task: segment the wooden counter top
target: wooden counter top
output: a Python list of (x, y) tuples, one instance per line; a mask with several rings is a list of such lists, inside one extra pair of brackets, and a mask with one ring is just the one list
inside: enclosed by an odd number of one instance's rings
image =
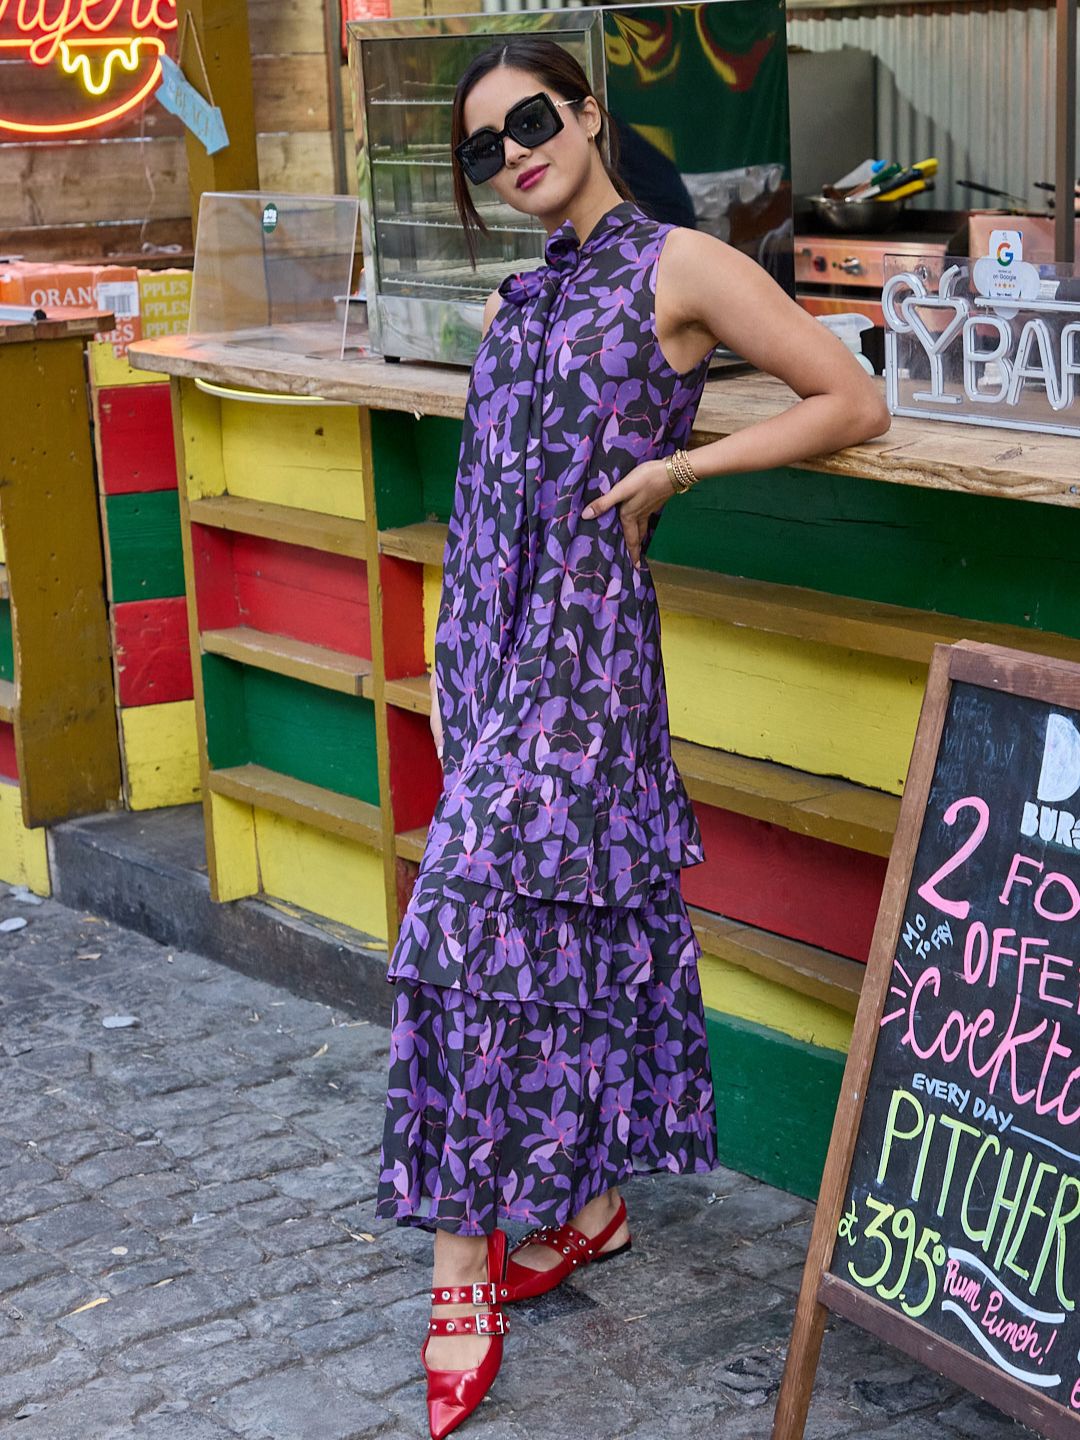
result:
[[(1080, 502), (1080, 441), (1073, 437), (921, 421), (895, 416), (889, 433), (878, 439), (800, 464), (794, 468), (928, 488), (1067, 505)], [(132, 367), (183, 377), (197, 377), (217, 384), (289, 395), (315, 395), (356, 405), (461, 419), (463, 415), (469, 374), (465, 368), (427, 363), (388, 363), (377, 356), (328, 361), (248, 346), (175, 336), (137, 343), (128, 352)], [(798, 399), (786, 385), (767, 374), (741, 374), (708, 380), (697, 414), (692, 443), (705, 444), (783, 411)]]
[(91, 310), (78, 307), (49, 307), (46, 311), (47, 318), (43, 320), (0, 320), (0, 345), (76, 337), (91, 338), (96, 334), (110, 331), (116, 323), (112, 312)]

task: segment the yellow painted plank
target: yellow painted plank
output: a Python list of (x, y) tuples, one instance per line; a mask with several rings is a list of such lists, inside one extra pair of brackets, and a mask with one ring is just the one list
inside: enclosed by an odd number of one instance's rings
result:
[(854, 1017), (818, 1000), (797, 993), (706, 952), (698, 963), (704, 1003), (711, 1010), (779, 1031), (799, 1041), (843, 1052), (849, 1048)]
[(194, 701), (179, 701), (165, 704), (124, 708), (120, 713), (127, 805), (133, 811), (194, 802), (200, 798), (200, 785), (197, 730)]
[(216, 896), (219, 901), (233, 900), (258, 893), (260, 884), (255, 837), (254, 813), (251, 805), (211, 791), (209, 798), (209, 809), (214, 835), (214, 857), (216, 869)]
[(428, 671), (434, 669), (435, 635), (442, 592), (442, 566), (425, 565), (423, 575), (424, 637), (424, 650)]
[(0, 779), (0, 879), (7, 883), (24, 885), (37, 894), (48, 897), (51, 893), (51, 886), (45, 827), (27, 828), (23, 821), (20, 791), (17, 783)]
[(99, 341), (90, 341), (88, 351), (91, 381), (95, 388), (160, 382), (169, 378), (166, 374), (132, 369), (126, 355), (117, 358), (113, 344)]
[(350, 695), (357, 696), (365, 693), (365, 682), (370, 680), (372, 669), (371, 661), (322, 646), (242, 626), (203, 631), (200, 640), (203, 652), (221, 655), (241, 663)]
[(926, 667), (768, 634), (762, 634), (695, 617), (664, 613), (661, 621), (672, 734), (680, 739), (825, 775), (833, 775), (897, 795), (902, 789), (926, 679)]
[(388, 934), (382, 859), (379, 852), (348, 839), (317, 830), (290, 819), (256, 807), (255, 822), (262, 890), (267, 894), (385, 940)]
[(319, 511), (345, 518), (364, 519), (364, 507), (357, 413), (352, 407), (269, 405), (222, 399), (220, 403), (223, 459), (228, 493), (294, 508)]
[(192, 500), (223, 495), (227, 488), (222, 460), (221, 427), (221, 407), (218, 399), (199, 390), (191, 378), (172, 382), (180, 387), (182, 414), (182, 445), (187, 494)]

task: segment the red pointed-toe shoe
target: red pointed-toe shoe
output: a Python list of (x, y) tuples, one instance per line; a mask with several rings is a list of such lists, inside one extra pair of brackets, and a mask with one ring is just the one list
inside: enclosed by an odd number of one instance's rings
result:
[[(621, 1197), (614, 1218), (595, 1236), (589, 1237), (568, 1223), (558, 1227), (545, 1226), (528, 1233), (509, 1255), (506, 1268), (506, 1299), (511, 1302), (535, 1297), (557, 1287), (568, 1275), (590, 1263), (601, 1263), (631, 1249), (632, 1239), (612, 1250), (600, 1254), (601, 1249), (627, 1218), (625, 1200)], [(545, 1244), (559, 1254), (559, 1263), (543, 1271), (514, 1262), (513, 1256), (530, 1243)]]
[[(503, 1335), (509, 1330), (509, 1321), (499, 1306), (508, 1298), (505, 1276), (507, 1256), (507, 1236), (497, 1228), (487, 1236), (487, 1282), (470, 1285), (437, 1287), (430, 1291), (432, 1304), (470, 1304), (493, 1308), (470, 1315), (458, 1315), (451, 1318), (432, 1318), (421, 1351), (421, 1357), (427, 1376), (427, 1398), (431, 1440), (442, 1440), (475, 1410), (489, 1390), (500, 1368), (503, 1352)], [(489, 1347), (479, 1365), (467, 1370), (430, 1369), (427, 1363), (428, 1338), (432, 1335), (477, 1335), (490, 1335)]]

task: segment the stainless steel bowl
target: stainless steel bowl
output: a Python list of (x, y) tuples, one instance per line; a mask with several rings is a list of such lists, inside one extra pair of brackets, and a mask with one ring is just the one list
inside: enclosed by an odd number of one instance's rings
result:
[(886, 200), (869, 199), (854, 201), (834, 200), (821, 196), (810, 196), (809, 201), (817, 220), (826, 228), (840, 233), (855, 234), (881, 233), (895, 227), (906, 206), (906, 199)]

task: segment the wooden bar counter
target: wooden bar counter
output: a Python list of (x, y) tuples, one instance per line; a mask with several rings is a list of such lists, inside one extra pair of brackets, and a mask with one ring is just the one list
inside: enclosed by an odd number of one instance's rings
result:
[[(1074, 439), (896, 419), (886, 437), (795, 467), (707, 480), (667, 504), (648, 557), (659, 595), (674, 751), (701, 824), (707, 860), (681, 877), (699, 937), (724, 1160), (805, 1196), (816, 1193), (932, 647), (938, 640), (981, 639), (1080, 660), (1080, 468)], [(428, 725), (428, 678), (468, 377), (464, 368), (358, 359), (330, 362), (178, 336), (133, 346), (131, 364), (172, 376), (189, 619), (212, 892), (221, 901), (260, 891), (393, 943), (442, 781)], [(692, 443), (701, 445), (787, 408), (797, 397), (769, 376), (738, 374), (707, 382)]]

